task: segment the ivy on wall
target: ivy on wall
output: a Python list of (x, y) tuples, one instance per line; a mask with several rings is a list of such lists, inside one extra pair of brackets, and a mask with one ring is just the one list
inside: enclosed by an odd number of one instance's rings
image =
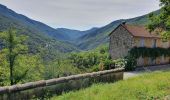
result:
[(166, 57), (170, 57), (170, 48), (160, 48), (158, 47), (154, 48), (140, 47), (136, 47), (132, 48), (129, 52), (129, 54), (137, 59), (137, 58), (142, 57), (148, 57), (155, 58), (163, 56)]
[(170, 48), (157, 48), (159, 47), (155, 48), (139, 47), (135, 47), (131, 49), (128, 54), (124, 59), (126, 59), (126, 61), (125, 70), (128, 71), (135, 70), (137, 63), (137, 59), (141, 57), (149, 57), (153, 59), (157, 59), (155, 58), (163, 56), (166, 57), (170, 57)]

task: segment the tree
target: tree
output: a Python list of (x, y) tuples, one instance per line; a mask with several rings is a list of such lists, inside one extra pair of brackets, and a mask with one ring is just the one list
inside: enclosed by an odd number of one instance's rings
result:
[[(0, 50), (0, 54), (3, 58), (3, 60), (1, 66), (4, 70), (6, 65), (7, 66), (9, 67), (9, 75), (10, 85), (12, 85), (16, 84), (21, 81), (23, 81), (23, 79), (27, 77), (28, 73), (34, 68), (35, 69), (41, 69), (36, 66), (40, 66), (41, 63), (38, 60), (36, 56), (32, 56), (28, 54), (28, 48), (26, 44), (26, 42), (27, 36), (23, 35), (17, 35), (17, 31), (12, 29), (7, 30), (9, 31), (1, 32), (0, 34), (0, 38), (3, 42), (3, 46), (4, 45), (2, 50)], [(31, 74), (32, 76), (32, 73)]]
[(161, 7), (160, 14), (156, 15), (155, 16), (152, 12), (149, 16), (150, 22), (147, 26), (147, 27), (151, 33), (152, 32), (155, 31), (157, 33), (161, 35), (163, 40), (165, 41), (170, 40), (170, 0), (160, 0), (160, 5)]
[[(3, 55), (1, 51), (0, 53), (0, 86), (1, 86), (7, 85), (8, 81), (8, 78), (9, 74), (8, 73), (9, 71), (6, 65), (7, 65), (7, 61), (3, 59), (6, 59), (6, 57), (4, 53)], [(3, 66), (3, 67), (2, 68), (2, 66)]]

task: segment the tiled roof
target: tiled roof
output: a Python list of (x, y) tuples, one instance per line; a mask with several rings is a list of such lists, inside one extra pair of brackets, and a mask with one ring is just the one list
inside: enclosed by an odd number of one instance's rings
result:
[(121, 25), (128, 30), (133, 36), (138, 37), (144, 37), (155, 38), (159, 38), (160, 36), (153, 32), (151, 33), (150, 34), (149, 30), (145, 29), (147, 28), (143, 26), (139, 26), (124, 24)]
[(123, 26), (132, 36), (136, 37), (140, 37), (153, 38), (160, 38), (160, 36), (153, 32), (151, 33), (150, 34), (149, 30), (146, 29), (146, 27), (137, 25), (121, 24), (120, 24), (112, 33), (111, 31), (111, 35), (118, 27)]

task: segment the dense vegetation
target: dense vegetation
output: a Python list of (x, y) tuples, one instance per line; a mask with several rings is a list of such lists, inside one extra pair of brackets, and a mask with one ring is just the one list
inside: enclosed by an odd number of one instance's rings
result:
[(169, 57), (170, 55), (170, 48), (158, 48), (160, 47), (154, 48), (140, 47), (134, 47), (136, 48), (132, 48), (129, 53), (134, 57), (136, 58), (143, 57), (150, 57), (154, 59), (158, 57), (165, 56), (165, 57)]
[(116, 83), (112, 84), (101, 84), (93, 85), (92, 87), (75, 92), (76, 91), (64, 94), (61, 96), (57, 97), (53, 97), (52, 100), (93, 100), (164, 100), (164, 98), (170, 94), (169, 87), (170, 89), (170, 76), (169, 78), (170, 72), (156, 72), (154, 73), (148, 73), (144, 75), (126, 80), (120, 81)]
[(10, 29), (8, 31), (2, 32), (0, 34), (0, 38), (2, 41), (3, 47), (0, 51), (0, 85), (9, 85), (9, 82), (11, 86), (12, 85), (23, 82), (39, 80), (40, 79), (42, 79), (43, 74), (42, 74), (44, 70), (43, 71), (44, 66), (43, 66), (41, 61), (39, 55), (33, 54), (35, 55), (28, 53), (28, 48), (25, 43), (27, 37), (23, 35), (18, 36), (16, 30)]
[(170, 55), (170, 48), (163, 48), (157, 47), (153, 48), (141, 47), (135, 47), (133, 48), (129, 51), (127, 55), (124, 59), (126, 59), (127, 63), (126, 61), (125, 69), (129, 71), (134, 70), (137, 64), (137, 59), (139, 59), (141, 57), (148, 57), (152, 59), (153, 60), (154, 60), (158, 57), (169, 57)]
[[(75, 52), (67, 54), (63, 54), (64, 57), (57, 57), (57, 58), (50, 61), (46, 60), (48, 58), (42, 58), (42, 57), (44, 53), (41, 53), (45, 51), (43, 51), (36, 53), (32, 53), (28, 50), (26, 54), (18, 56), (15, 61), (16, 62), (13, 62), (12, 70), (16, 69), (18, 71), (14, 72), (13, 79), (18, 81), (14, 82), (12, 82), (13, 84), (22, 83), (43, 79), (48, 79), (77, 74), (89, 72), (112, 69), (116, 67), (121, 67), (125, 66), (125, 61), (121, 59), (116, 60), (112, 61), (109, 55), (108, 49), (108, 45), (105, 46), (101, 46), (93, 50), (81, 52)], [(8, 54), (3, 52), (4, 46), (3, 48), (0, 55), (1, 59), (0, 67), (2, 72), (1, 72), (0, 76), (1, 80), (1, 86), (4, 85), (9, 85), (9, 76), (11, 75), (9, 70), (10, 66), (10, 61), (6, 58)], [(19, 35), (15, 36), (13, 32), (14, 36), (18, 38), (23, 36)], [(26, 43), (22, 46), (27, 47)], [(20, 46), (21, 43), (16, 44)], [(4, 43), (4, 45), (8, 45), (6, 44)], [(29, 48), (30, 47), (26, 48), (29, 49)], [(6, 71), (3, 70), (8, 70)]]
[(154, 31), (161, 35), (163, 40), (165, 41), (170, 40), (170, 0), (160, 0), (160, 4), (161, 8), (160, 14), (156, 15), (152, 13), (149, 15), (150, 23), (147, 25), (149, 30), (151, 31), (149, 32), (153, 32)]
[[(0, 80), (0, 84), (1, 86), (5, 85), (29, 82), (30, 81), (34, 81), (44, 79), (48, 79), (55, 78), (63, 76), (68, 76), (74, 74), (89, 72), (107, 69), (111, 68), (110, 64), (106, 64), (105, 62), (112, 62), (109, 58), (108, 50), (108, 46), (104, 46), (100, 47), (95, 50), (77, 53), (65, 54), (62, 55), (66, 57), (58, 57), (55, 59), (50, 61), (46, 60), (48, 58), (42, 58), (45, 52), (42, 50), (41, 52), (33, 53), (29, 51), (29, 47), (27, 45), (25, 35), (16, 34), (20, 32), (19, 31), (9, 30), (10, 31), (1, 32), (0, 37), (1, 35), (1, 40), (3, 40), (2, 45), (3, 45), (1, 50), (0, 51)], [(30, 37), (26, 38), (29, 39)]]
[[(108, 46), (101, 46), (94, 50), (81, 52), (78, 53), (78, 52), (67, 54), (67, 57), (62, 59), (57, 59), (49, 63), (47, 69), (46, 68), (47, 74), (46, 79), (56, 77), (66, 76), (74, 74), (89, 72), (97, 71), (107, 69), (109, 69), (114, 68), (111, 65), (112, 62), (110, 58), (109, 59)], [(108, 65), (107, 63), (108, 61)]]

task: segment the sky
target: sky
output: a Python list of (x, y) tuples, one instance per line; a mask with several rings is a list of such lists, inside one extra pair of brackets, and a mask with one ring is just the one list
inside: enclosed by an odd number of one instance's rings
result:
[(13, 10), (18, 13), (25, 15), (28, 17), (38, 21), (40, 21), (54, 28), (68, 28), (72, 29), (85, 30), (89, 29), (93, 27), (100, 27), (110, 23), (118, 19), (124, 19), (131, 18), (143, 15), (159, 9), (159, 0), (0, 0), (0, 4), (2, 4)]

